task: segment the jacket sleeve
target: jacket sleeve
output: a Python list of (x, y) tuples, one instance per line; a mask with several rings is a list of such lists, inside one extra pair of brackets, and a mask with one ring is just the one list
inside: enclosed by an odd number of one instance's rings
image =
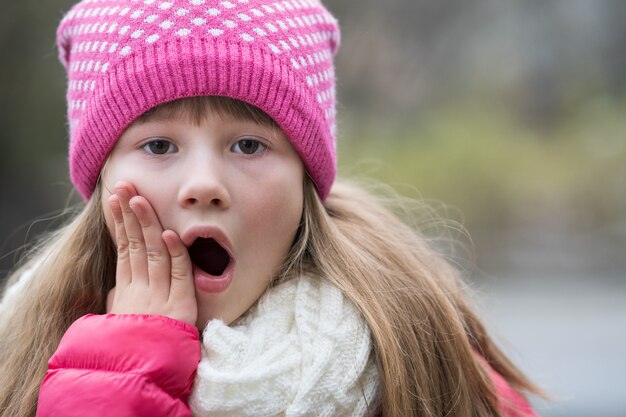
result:
[(49, 361), (48, 370), (40, 388), (37, 417), (63, 416), (68, 417), (89, 415), (103, 417), (113, 416), (144, 417), (172, 416), (177, 417), (192, 416), (187, 402), (201, 354), (198, 330), (192, 325), (163, 316), (149, 315), (108, 315), (87, 315), (74, 322), (63, 337), (57, 350)]

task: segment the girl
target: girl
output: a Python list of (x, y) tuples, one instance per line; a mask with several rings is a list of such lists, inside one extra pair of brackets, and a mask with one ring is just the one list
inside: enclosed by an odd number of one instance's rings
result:
[(0, 409), (3, 416), (232, 416), (534, 416), (522, 392), (540, 393), (494, 345), (461, 293), (457, 271), (376, 199), (355, 186), (335, 181), (335, 85), (332, 59), (340, 43), (336, 20), (315, 0), (228, 0), (83, 0), (64, 17), (57, 32), (60, 57), (68, 73), (68, 115), (70, 130), (70, 174), (73, 182), (87, 203), (74, 219), (37, 248), (27, 262), (10, 276), (0, 309)]

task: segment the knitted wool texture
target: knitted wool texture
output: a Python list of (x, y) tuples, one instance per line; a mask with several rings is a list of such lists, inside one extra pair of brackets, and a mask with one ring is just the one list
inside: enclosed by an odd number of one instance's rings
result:
[(220, 416), (255, 417), (283, 416), (287, 417), (320, 416), (368, 416), (376, 405), (378, 389), (378, 373), (373, 358), (369, 328), (355, 307), (345, 299), (340, 290), (321, 279), (304, 276), (283, 283), (267, 291), (255, 306), (236, 324), (229, 326), (218, 320), (210, 321), (203, 333), (203, 357), (198, 368), (190, 404), (194, 417)]
[(126, 127), (141, 114), (158, 104), (184, 97), (217, 95), (239, 99), (259, 107), (274, 119), (295, 147), (313, 180), (322, 199), (327, 196), (336, 173), (335, 132), (335, 79), (332, 59), (339, 45), (339, 29), (335, 18), (316, 0), (269, 1), (265, 0), (84, 0), (73, 7), (62, 20), (57, 31), (59, 56), (67, 71), (68, 83), (67, 98), (70, 135), (69, 159), (71, 179), (85, 200), (90, 197), (105, 159)]

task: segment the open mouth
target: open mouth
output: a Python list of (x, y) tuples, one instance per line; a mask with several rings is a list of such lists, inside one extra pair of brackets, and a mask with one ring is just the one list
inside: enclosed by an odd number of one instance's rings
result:
[(229, 254), (218, 242), (211, 238), (197, 238), (188, 249), (191, 260), (196, 266), (205, 272), (213, 276), (221, 276), (231, 261)]

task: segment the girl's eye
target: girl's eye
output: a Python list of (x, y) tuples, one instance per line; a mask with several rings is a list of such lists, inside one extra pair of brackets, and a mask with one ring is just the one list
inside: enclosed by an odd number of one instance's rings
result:
[(173, 144), (166, 140), (159, 139), (157, 140), (152, 140), (144, 145), (143, 149), (152, 154), (157, 155), (162, 155), (174, 152), (176, 148)]
[(254, 139), (246, 138), (247, 139), (242, 139), (238, 141), (233, 145), (232, 150), (236, 153), (241, 153), (249, 155), (260, 153), (266, 150), (268, 147), (259, 141)]

